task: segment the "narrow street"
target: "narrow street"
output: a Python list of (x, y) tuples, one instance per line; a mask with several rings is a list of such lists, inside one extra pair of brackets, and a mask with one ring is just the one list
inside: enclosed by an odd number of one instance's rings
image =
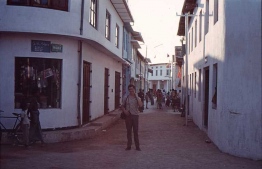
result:
[(120, 119), (113, 125), (100, 133), (92, 139), (78, 141), (59, 143), (47, 144), (43, 147), (36, 145), (32, 146), (29, 150), (25, 150), (24, 147), (20, 147), (9, 145), (1, 145), (1, 169), (26, 169), (31, 168), (38, 169), (80, 169), (84, 168), (97, 169), (143, 169), (147, 168), (152, 169), (210, 169), (262, 169), (262, 161), (255, 161), (243, 158), (235, 157), (222, 152), (212, 143), (205, 143), (208, 138), (206, 134), (197, 127), (193, 122), (189, 122), (187, 127), (184, 126), (185, 120), (178, 114), (173, 112), (170, 108), (166, 108), (159, 110), (154, 107), (146, 110), (140, 115), (139, 134), (141, 147), (142, 151), (136, 151), (134, 145), (130, 151), (125, 151), (126, 145), (126, 133), (124, 121)]

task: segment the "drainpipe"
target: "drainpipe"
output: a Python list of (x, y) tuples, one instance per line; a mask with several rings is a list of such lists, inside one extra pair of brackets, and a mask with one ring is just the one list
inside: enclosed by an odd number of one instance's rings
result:
[(81, 16), (80, 20), (81, 18), (80, 23), (80, 35), (83, 35), (83, 24), (84, 10), (84, 0), (82, 0), (81, 5)]
[(79, 66), (78, 81), (78, 93), (77, 106), (78, 104), (77, 109), (77, 114), (78, 112), (77, 118), (78, 122), (78, 126), (81, 127), (81, 85), (82, 81), (81, 83), (82, 66), (82, 42), (80, 39), (78, 42), (78, 55), (79, 61), (78, 68)]
[[(79, 66), (78, 81), (78, 90), (77, 107), (77, 116), (78, 126), (81, 127), (81, 83), (82, 85), (81, 79), (82, 75), (81, 77), (82, 71), (82, 42), (80, 39), (78, 42), (78, 55), (79, 61), (78, 68)], [(83, 35), (83, 24), (84, 8), (84, 0), (82, 0), (81, 5), (81, 10), (80, 27), (80, 35)]]

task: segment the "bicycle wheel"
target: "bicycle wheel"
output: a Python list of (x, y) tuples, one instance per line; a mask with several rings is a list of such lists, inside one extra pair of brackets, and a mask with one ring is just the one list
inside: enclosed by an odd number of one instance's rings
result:
[(17, 144), (22, 145), (23, 143), (23, 135), (22, 128), (21, 124), (19, 124), (15, 127), (14, 134), (14, 138), (15, 136), (14, 140), (15, 139)]

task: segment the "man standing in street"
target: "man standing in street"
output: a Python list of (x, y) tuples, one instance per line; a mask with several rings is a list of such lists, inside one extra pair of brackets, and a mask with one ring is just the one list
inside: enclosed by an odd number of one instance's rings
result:
[(132, 129), (133, 129), (135, 145), (136, 146), (136, 150), (141, 151), (139, 143), (138, 132), (139, 117), (138, 112), (139, 114), (138, 108), (142, 106), (143, 105), (140, 98), (139, 98), (135, 92), (135, 86), (131, 84), (128, 86), (129, 94), (124, 100), (123, 106), (121, 106), (122, 111), (126, 114), (125, 123), (126, 123), (127, 135), (127, 140), (128, 140), (126, 149), (124, 150), (131, 150), (132, 140)]

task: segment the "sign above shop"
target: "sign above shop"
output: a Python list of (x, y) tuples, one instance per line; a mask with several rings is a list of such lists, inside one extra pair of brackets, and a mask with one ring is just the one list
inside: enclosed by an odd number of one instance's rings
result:
[(59, 44), (51, 44), (51, 52), (61, 52), (62, 54), (63, 46), (64, 45)]
[(31, 40), (31, 51), (34, 52), (45, 52), (50, 53), (50, 50), (51, 42), (49, 41), (33, 40)]

